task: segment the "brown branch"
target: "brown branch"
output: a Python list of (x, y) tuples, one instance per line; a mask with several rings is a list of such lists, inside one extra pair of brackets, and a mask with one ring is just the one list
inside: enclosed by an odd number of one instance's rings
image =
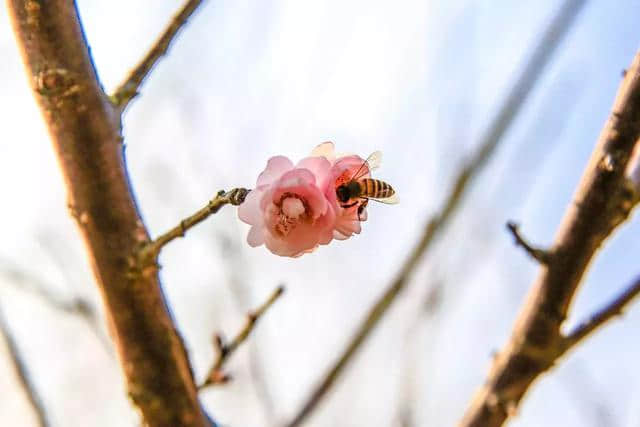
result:
[(640, 294), (640, 277), (638, 277), (628, 288), (612, 301), (594, 314), (587, 320), (579, 325), (565, 337), (565, 351), (573, 347), (591, 334), (597, 329), (616, 316), (622, 315), (623, 310)]
[(287, 427), (298, 427), (317, 406), (340, 375), (365, 340), (370, 334), (401, 291), (405, 288), (412, 273), (433, 242), (435, 237), (447, 224), (459, 207), (468, 188), (493, 155), (531, 91), (537, 82), (553, 53), (571, 26), (572, 21), (586, 1), (568, 0), (546, 31), (490, 126), (480, 140), (474, 157), (459, 171), (452, 188), (441, 210), (429, 220), (417, 245), (410, 254), (394, 280), (368, 311), (365, 319), (361, 322), (352, 338), (337, 360), (324, 375)]
[(28, 369), (15, 340), (10, 330), (1, 307), (0, 308), (0, 334), (6, 343), (10, 359), (14, 368), (21, 386), (37, 419), (39, 427), (48, 427), (50, 424), (47, 417), (46, 410), (29, 375)]
[(263, 315), (284, 292), (284, 286), (281, 285), (276, 288), (265, 302), (255, 310), (248, 313), (245, 324), (235, 337), (231, 341), (227, 343), (220, 334), (216, 334), (214, 338), (214, 343), (217, 350), (217, 357), (209, 371), (205, 380), (198, 388), (201, 389), (211, 385), (225, 383), (231, 378), (222, 371), (223, 366), (230, 357), (237, 349), (249, 336)]
[(149, 261), (155, 260), (163, 247), (174, 239), (184, 236), (188, 230), (219, 211), (222, 207), (228, 204), (237, 206), (244, 202), (249, 190), (242, 188), (237, 188), (227, 192), (221, 190), (214, 199), (210, 200), (207, 205), (188, 217), (184, 219), (176, 226), (147, 244), (143, 248), (139, 254), (142, 264), (147, 265)]
[[(573, 199), (566, 212), (551, 248), (548, 263), (542, 266), (517, 319), (510, 339), (495, 359), (487, 380), (475, 397), (461, 423), (460, 427), (500, 427), (516, 410), (522, 398), (534, 380), (551, 367), (566, 350), (566, 341), (561, 332), (561, 325), (567, 316), (571, 302), (592, 259), (605, 240), (629, 215), (638, 198), (631, 189), (625, 174), (632, 152), (640, 137), (640, 51), (636, 56), (619, 89), (609, 118), (605, 125)], [(591, 326), (586, 327), (580, 334), (588, 334)]]
[(516, 245), (520, 246), (533, 258), (542, 264), (547, 264), (551, 255), (549, 252), (533, 246), (526, 241), (519, 231), (519, 227), (516, 223), (509, 221), (507, 224), (507, 228), (512, 234), (515, 240)]
[(150, 240), (133, 198), (123, 160), (120, 112), (103, 92), (91, 60), (74, 1), (52, 0), (44, 2), (29, 0), (7, 0), (9, 15), (33, 91), (47, 125), (65, 179), (71, 212), (77, 220), (104, 303), (106, 315), (127, 383), (128, 394), (140, 411), (146, 423), (153, 426), (187, 426), (200, 427), (209, 424), (198, 402), (196, 389), (186, 351), (165, 303), (155, 264), (148, 266), (137, 265), (138, 250)]
[(183, 6), (181, 10), (175, 15), (160, 37), (158, 38), (142, 60), (130, 72), (123, 82), (118, 86), (110, 97), (112, 102), (122, 111), (139, 92), (139, 88), (159, 59), (166, 54), (170, 45), (181, 28), (186, 24), (188, 20), (198, 7), (202, 4), (203, 0), (188, 0)]

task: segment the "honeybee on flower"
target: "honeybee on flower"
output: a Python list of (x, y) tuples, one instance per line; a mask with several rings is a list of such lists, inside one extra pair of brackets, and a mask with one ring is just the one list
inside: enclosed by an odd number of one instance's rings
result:
[(358, 216), (360, 217), (367, 205), (369, 200), (373, 200), (389, 204), (393, 204), (398, 203), (398, 199), (394, 189), (387, 183), (382, 180), (364, 177), (366, 173), (378, 167), (380, 163), (382, 154), (379, 150), (369, 156), (350, 179), (340, 183), (336, 181), (336, 195), (342, 207), (347, 208), (358, 205)]
[(264, 245), (276, 255), (295, 257), (311, 252), (321, 244), (326, 246), (332, 239), (343, 240), (361, 232), (360, 222), (367, 219), (366, 207), (369, 199), (388, 203), (397, 203), (394, 189), (385, 182), (371, 178), (371, 171), (380, 165), (381, 153), (375, 152), (365, 160), (355, 155), (336, 156), (333, 143), (325, 142), (314, 149), (310, 156), (294, 165), (289, 159), (283, 156), (272, 157), (267, 163), (266, 169), (259, 175), (255, 189), (251, 191), (237, 212), (241, 220), (251, 225), (247, 240), (252, 247)]

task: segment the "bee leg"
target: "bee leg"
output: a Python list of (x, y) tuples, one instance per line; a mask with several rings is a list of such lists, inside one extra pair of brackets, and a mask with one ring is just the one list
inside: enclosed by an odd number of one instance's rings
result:
[(365, 208), (366, 208), (368, 203), (368, 199), (366, 199), (362, 201), (358, 207), (358, 212), (357, 210), (358, 216), (358, 221), (362, 222), (361, 217), (362, 213), (363, 213)]
[(349, 208), (354, 206), (360, 202), (356, 201), (355, 202), (348, 204), (342, 204), (341, 207), (344, 208)]

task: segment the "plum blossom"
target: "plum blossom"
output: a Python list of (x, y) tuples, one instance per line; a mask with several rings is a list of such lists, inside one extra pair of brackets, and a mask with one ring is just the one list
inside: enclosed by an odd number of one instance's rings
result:
[(266, 168), (258, 177), (255, 189), (250, 192), (238, 212), (240, 219), (252, 226), (247, 237), (248, 243), (253, 247), (264, 245), (276, 255), (295, 257), (312, 251), (321, 244), (326, 245), (332, 240), (336, 221), (336, 205), (328, 200), (325, 195), (329, 183), (331, 164), (325, 157), (309, 157), (302, 160), (296, 165), (283, 155), (270, 158)]
[(265, 169), (258, 177), (255, 189), (250, 192), (238, 211), (239, 218), (244, 222), (251, 225), (247, 240), (250, 246), (255, 247), (264, 244), (272, 253), (282, 256), (297, 257), (313, 251), (320, 245), (326, 245), (334, 239), (343, 240), (360, 231), (360, 220), (366, 220), (366, 211), (362, 211), (358, 219), (358, 205), (347, 208), (341, 207), (336, 196), (336, 188), (350, 179), (363, 164), (364, 160), (356, 155), (336, 156), (333, 143), (328, 142), (319, 145), (313, 151), (311, 156), (302, 160), (295, 165), (287, 157), (277, 156), (270, 158)]

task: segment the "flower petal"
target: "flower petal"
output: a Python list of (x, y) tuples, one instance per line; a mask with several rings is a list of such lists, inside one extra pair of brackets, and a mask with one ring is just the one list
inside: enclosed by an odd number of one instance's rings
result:
[(368, 216), (368, 212), (366, 208), (365, 208), (360, 212), (359, 219), (362, 223), (363, 222), (367, 220)]
[(299, 162), (295, 167), (308, 170), (314, 174), (316, 185), (324, 192), (330, 180), (331, 176), (330, 172), (331, 170), (331, 163), (324, 157), (307, 157)]
[(315, 219), (326, 213), (328, 204), (326, 198), (323, 193), (315, 184), (315, 176), (309, 170), (296, 168), (284, 174), (273, 186), (274, 189), (270, 199), (275, 203), (279, 203), (285, 193), (290, 193), (296, 195), (307, 203), (310, 208)]
[(334, 161), (336, 157), (335, 152), (334, 143), (330, 141), (322, 143), (315, 147), (311, 152), (311, 156), (321, 156), (327, 158), (330, 162)]
[(336, 223), (335, 229), (339, 232), (347, 236), (351, 236), (353, 234), (360, 234), (361, 230), (360, 222), (356, 220), (354, 221), (343, 218), (339, 218)]
[(267, 163), (265, 170), (259, 175), (256, 186), (268, 185), (279, 179), (284, 173), (292, 169), (294, 165), (287, 157), (283, 156), (276, 156), (270, 158)]
[(315, 184), (316, 180), (314, 175), (311, 171), (307, 169), (296, 168), (286, 172), (280, 177), (278, 181), (274, 183), (274, 187), (278, 188), (285, 187), (293, 187), (308, 184)]
[(252, 226), (248, 234), (247, 239), (248, 244), (252, 247), (256, 247), (261, 245), (265, 243), (264, 234), (265, 230), (264, 227), (258, 226)]
[(334, 230), (333, 233), (333, 238), (337, 240), (345, 240), (349, 238), (351, 236), (349, 235), (345, 235), (336, 230)]
[(263, 214), (260, 206), (260, 202), (264, 194), (264, 185), (263, 187), (259, 187), (249, 192), (244, 201), (238, 208), (238, 216), (245, 223), (253, 225), (260, 225), (263, 221)]
[(331, 175), (336, 187), (352, 179), (356, 174), (360, 175), (357, 178), (370, 177), (370, 172), (365, 164), (363, 167), (365, 160), (358, 156), (352, 155), (354, 156), (340, 157), (333, 165), (331, 171)]

